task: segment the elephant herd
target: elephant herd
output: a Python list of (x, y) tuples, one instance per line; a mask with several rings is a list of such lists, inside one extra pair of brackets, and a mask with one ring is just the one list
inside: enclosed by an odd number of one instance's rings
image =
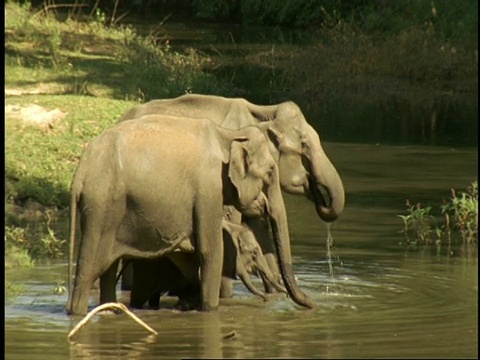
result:
[[(80, 158), (71, 186), (68, 314), (87, 314), (90, 291), (94, 282), (100, 279), (100, 303), (115, 302), (118, 267), (121, 261), (125, 283), (130, 272), (130, 283), (123, 285), (131, 290), (130, 305), (140, 309), (147, 301), (152, 308), (158, 306), (160, 297), (166, 293), (177, 296), (179, 309), (217, 310), (221, 297), (232, 297), (232, 279), (240, 278), (249, 291), (266, 300), (265, 292), (286, 292), (297, 305), (315, 309), (315, 302), (298, 287), (293, 273), (289, 231), (282, 191), (305, 196), (314, 203), (318, 215), (323, 221), (332, 222), (341, 214), (344, 206), (344, 189), (340, 176), (322, 149), (319, 135), (307, 122), (298, 106), (290, 101), (268, 106), (255, 105), (244, 99), (195, 94), (186, 94), (176, 98), (155, 100), (134, 107), (122, 116), (116, 124), (91, 141)], [(78, 216), (80, 221), (80, 240), (74, 282), (71, 288), (73, 255)], [(261, 291), (252, 284), (250, 275), (260, 275), (265, 289)]]

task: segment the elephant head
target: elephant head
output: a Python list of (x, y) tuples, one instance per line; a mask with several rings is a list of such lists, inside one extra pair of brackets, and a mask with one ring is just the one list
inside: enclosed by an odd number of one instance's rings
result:
[(255, 127), (247, 127), (240, 132), (245, 136), (238, 138), (232, 142), (230, 148), (230, 155), (228, 171), (228, 178), (234, 186), (237, 192), (235, 207), (242, 213), (262, 212), (268, 203), (262, 191), (265, 185), (270, 183), (272, 174), (276, 166), (275, 162), (270, 153), (267, 142), (260, 132), (256, 131)]
[[(273, 107), (266, 107), (273, 121), (263, 121), (259, 125), (268, 136), (272, 144), (271, 151), (276, 153), (280, 176), (280, 182), (282, 189), (289, 193), (304, 195), (315, 203), (317, 213), (321, 219), (327, 222), (334, 221), (343, 211), (345, 199), (343, 184), (338, 172), (328, 158), (323, 150), (318, 133), (308, 124), (298, 106), (292, 102), (285, 102)], [(251, 109), (255, 109), (260, 113), (265, 114), (264, 107), (255, 107)]]
[(224, 205), (234, 205), (241, 213), (249, 213), (254, 208), (256, 213), (261, 205), (265, 206), (262, 213), (266, 214), (270, 220), (281, 273), (285, 287), (289, 295), (297, 304), (311, 308), (315, 308), (315, 303), (299, 289), (293, 275), (289, 233), (286, 211), (280, 186), (280, 178), (277, 164), (272, 157), (268, 142), (262, 132), (256, 126), (249, 126), (232, 132), (221, 127), (217, 130), (224, 133), (223, 138), (227, 139), (229, 133), (236, 134), (230, 140), (230, 149), (227, 169), (224, 173)]
[(224, 275), (231, 278), (239, 277), (249, 291), (261, 297), (266, 301), (267, 299), (266, 295), (257, 289), (251, 282), (249, 274), (261, 276), (263, 280), (270, 283), (279, 292), (287, 293), (283, 286), (275, 280), (261, 249), (253, 233), (246, 224), (239, 225), (223, 219), (222, 226), (224, 230)]

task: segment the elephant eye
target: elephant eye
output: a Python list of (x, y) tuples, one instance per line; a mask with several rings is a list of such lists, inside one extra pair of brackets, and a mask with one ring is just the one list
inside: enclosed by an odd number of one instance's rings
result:
[(267, 170), (265, 177), (265, 182), (269, 184), (270, 184), (273, 174), (273, 170), (274, 170), (272, 166), (269, 170)]

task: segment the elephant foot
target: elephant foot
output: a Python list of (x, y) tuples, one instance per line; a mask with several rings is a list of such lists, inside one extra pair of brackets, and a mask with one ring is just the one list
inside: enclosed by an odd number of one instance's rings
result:
[(159, 301), (149, 301), (148, 304), (149, 309), (158, 310), (160, 307)]
[(160, 298), (162, 294), (161, 292), (157, 292), (153, 294), (148, 301), (149, 308), (154, 309), (159, 309), (160, 305)]
[(183, 298), (179, 298), (178, 302), (174, 305), (174, 309), (176, 310), (183, 311), (200, 311), (201, 309), (201, 303), (200, 299), (194, 298), (187, 299)]
[(130, 307), (136, 309), (142, 309), (144, 304), (144, 301), (143, 303), (132, 301), (130, 303)]

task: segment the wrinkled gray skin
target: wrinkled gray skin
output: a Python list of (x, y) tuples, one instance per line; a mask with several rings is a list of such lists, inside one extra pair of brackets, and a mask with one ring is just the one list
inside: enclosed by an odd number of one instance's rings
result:
[[(216, 96), (193, 94), (186, 94), (176, 98), (155, 100), (134, 107), (122, 116), (120, 121), (136, 118), (145, 114), (164, 114), (185, 116), (197, 118), (207, 118), (226, 128), (237, 129), (250, 125), (258, 126), (268, 136), (271, 152), (279, 168), (281, 188), (287, 193), (305, 196), (313, 202), (318, 215), (323, 221), (332, 222), (343, 212), (345, 198), (342, 181), (337, 171), (323, 150), (318, 134), (307, 122), (299, 107), (293, 102), (285, 102), (275, 105), (263, 106), (253, 104), (242, 98), (227, 98)], [(269, 237), (265, 219), (257, 217), (244, 217), (243, 220), (252, 228), (258, 240), (274, 274), (279, 277), (277, 263), (274, 256), (275, 250), (272, 242)], [(130, 286), (126, 278), (122, 286), (126, 289)], [(225, 290), (226, 297), (232, 291)], [(272, 291), (266, 286), (267, 291)]]
[(314, 309), (315, 303), (298, 288), (293, 275), (287, 219), (279, 182), (278, 168), (270, 153), (265, 135), (256, 127), (247, 127), (237, 130), (224, 129), (207, 120), (199, 120), (161, 115), (148, 115), (134, 121), (124, 121), (107, 130), (90, 142), (79, 161), (71, 187), (69, 278), (70, 283), (76, 223), (77, 208), (81, 215), (81, 237), (73, 290), (69, 292), (67, 313), (86, 315), (90, 290), (94, 281), (100, 277), (100, 303), (116, 301), (115, 282), (118, 260), (122, 257), (153, 258), (173, 252), (188, 239), (199, 257), (201, 278), (201, 311), (208, 311), (218, 309), (223, 259), (222, 222), (224, 205), (232, 205), (240, 212), (251, 207), (263, 191), (269, 200), (268, 215), (272, 227), (284, 285), (292, 299), (300, 305)]
[[(195, 253), (183, 252), (175, 252), (152, 260), (132, 260), (134, 278), (130, 305), (135, 308), (141, 308), (148, 299), (150, 307), (158, 308), (160, 295), (167, 292), (178, 296), (179, 301), (176, 307), (182, 310), (190, 310), (198, 307), (200, 284), (198, 259)], [(239, 225), (223, 220), (222, 224), (223, 228), (224, 252), (222, 275), (227, 278), (234, 279), (240, 278), (249, 291), (267, 301), (267, 296), (255, 287), (251, 281), (249, 274), (258, 274), (267, 281), (271, 283), (274, 288), (281, 292), (288, 293), (281, 285), (275, 281), (259, 245), (250, 229), (245, 225)]]

